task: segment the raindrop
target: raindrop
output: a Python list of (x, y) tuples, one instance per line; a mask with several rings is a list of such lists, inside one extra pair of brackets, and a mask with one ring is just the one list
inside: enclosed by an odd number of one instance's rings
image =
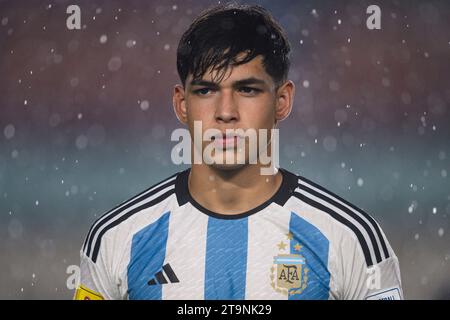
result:
[(14, 137), (15, 133), (15, 129), (14, 125), (10, 124), (8, 124), (4, 129), (4, 134), (7, 140), (8, 139), (12, 139)]
[(115, 56), (111, 58), (108, 63), (108, 68), (109, 70), (114, 72), (119, 70), (122, 64), (122, 61), (120, 57), (116, 56)]
[(49, 119), (49, 123), (50, 127), (54, 127), (58, 126), (59, 122), (60, 124), (61, 119), (59, 115), (60, 114), (55, 113), (51, 115)]
[(357, 180), (357, 184), (359, 187), (363, 186), (364, 182), (362, 178), (358, 178)]
[(75, 143), (77, 148), (81, 150), (86, 148), (88, 143), (88, 139), (85, 135), (81, 135), (79, 136), (78, 136)]
[(337, 142), (336, 138), (335, 138), (332, 136), (326, 136), (323, 141), (323, 145), (326, 151), (330, 152), (334, 152), (336, 150)]
[(148, 110), (149, 108), (149, 102), (147, 100), (143, 100), (140, 104), (140, 108), (144, 111)]
[(72, 78), (71, 77), (70, 83), (71, 87), (75, 87), (78, 86), (79, 82), (79, 79), (76, 77)]
[(127, 47), (130, 48), (134, 47), (136, 44), (136, 40), (131, 40), (131, 39), (127, 41), (126, 44)]

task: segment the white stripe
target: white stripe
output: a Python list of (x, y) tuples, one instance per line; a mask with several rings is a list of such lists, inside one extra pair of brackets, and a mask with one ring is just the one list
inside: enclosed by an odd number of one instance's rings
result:
[(119, 210), (120, 210), (134, 200), (139, 197), (144, 196), (150, 193), (157, 188), (164, 184), (176, 179), (177, 176), (175, 176), (171, 178), (163, 181), (157, 185), (153, 187), (144, 193), (136, 196), (130, 199), (124, 203), (114, 210), (100, 217), (93, 225), (90, 229), (86, 239), (86, 250), (89, 243), (89, 241), (91, 237), (91, 233), (94, 228), (95, 228), (106, 219), (112, 215)]
[[(245, 300), (287, 300), (288, 296), (278, 292), (272, 287), (271, 275), (274, 275), (274, 281), (276, 284), (276, 268), (274, 265), (274, 258), (280, 254), (290, 254), (290, 242), (287, 236), (289, 232), (289, 225), (291, 217), (291, 212), (278, 205), (271, 204), (270, 206), (257, 214), (248, 217), (248, 239), (247, 262)], [(277, 245), (282, 241), (287, 245), (285, 251), (280, 251)], [(274, 273), (270, 268), (275, 268)]]
[[(363, 219), (369, 226), (376, 240), (382, 259), (383, 260), (387, 258), (384, 254), (384, 251), (377, 233), (372, 223), (362, 214), (331, 194), (327, 192), (325, 192), (315, 187), (307, 182), (302, 180), (298, 180), (299, 183), (308, 187), (328, 197), (342, 205), (350, 210)], [(374, 260), (375, 264), (376, 260)]]
[(148, 198), (146, 198), (139, 202), (128, 208), (99, 228), (94, 235), (91, 247), (91, 250), (88, 255), (90, 258), (92, 254), (99, 235), (102, 231), (103, 229), (107, 228), (110, 224), (119, 219), (126, 214), (132, 210), (144, 204), (148, 203), (169, 191), (175, 188), (175, 184), (173, 184), (169, 186)]
[(162, 300), (184, 300), (188, 299), (197, 300), (203, 300), (205, 287), (205, 268), (208, 216), (195, 209), (189, 202), (181, 208), (170, 213), (168, 236), (166, 244), (166, 254), (164, 264), (169, 263), (180, 282), (162, 286)]
[(378, 263), (377, 262), (374, 249), (372, 243), (369, 236), (367, 232), (360, 223), (350, 216), (345, 212), (320, 198), (317, 197), (297, 187), (294, 192), (300, 193), (304, 196), (329, 208), (353, 224), (360, 231), (364, 238), (368, 246), (371, 257), (374, 264)]

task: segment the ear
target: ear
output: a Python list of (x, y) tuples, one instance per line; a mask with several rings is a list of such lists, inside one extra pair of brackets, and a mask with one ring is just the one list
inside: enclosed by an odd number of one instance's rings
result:
[(174, 111), (179, 121), (184, 124), (187, 124), (187, 110), (185, 96), (185, 90), (182, 85), (178, 84), (174, 86), (173, 95), (173, 105)]
[(294, 83), (290, 80), (288, 80), (282, 85), (277, 89), (276, 105), (275, 116), (276, 122), (281, 121), (288, 117), (292, 109), (294, 99), (295, 91), (295, 87)]

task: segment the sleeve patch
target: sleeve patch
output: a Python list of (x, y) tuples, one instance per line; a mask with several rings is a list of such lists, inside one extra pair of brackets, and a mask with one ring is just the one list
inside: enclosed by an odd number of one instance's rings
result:
[(373, 295), (366, 297), (366, 300), (401, 300), (399, 288), (395, 287), (381, 292), (379, 292)]
[(81, 285), (77, 288), (75, 295), (75, 300), (104, 300), (103, 296), (100, 294), (96, 292)]

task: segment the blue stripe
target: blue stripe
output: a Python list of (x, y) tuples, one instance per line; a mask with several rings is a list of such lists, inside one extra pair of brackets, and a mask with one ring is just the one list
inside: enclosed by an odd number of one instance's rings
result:
[(159, 284), (149, 286), (148, 281), (156, 276), (154, 275), (161, 270), (165, 259), (170, 212), (167, 212), (155, 222), (146, 227), (134, 235), (132, 241), (130, 262), (128, 266), (128, 289), (129, 299), (137, 299), (162, 300), (162, 286)]
[[(300, 217), (295, 212), (291, 212), (290, 225), (289, 224), (290, 231), (293, 237), (290, 243), (290, 254), (299, 254), (305, 258), (306, 262), (306, 267), (308, 270), (306, 288), (299, 294), (289, 295), (289, 300), (326, 300), (329, 296), (329, 290), (330, 274), (328, 267), (329, 241), (316, 227)], [(297, 243), (302, 246), (299, 251), (294, 249)]]
[(209, 217), (208, 222), (205, 269), (205, 287), (204, 298), (209, 300), (224, 299), (232, 300), (237, 299), (245, 299), (245, 294), (247, 259), (248, 227), (248, 218), (227, 220)]

